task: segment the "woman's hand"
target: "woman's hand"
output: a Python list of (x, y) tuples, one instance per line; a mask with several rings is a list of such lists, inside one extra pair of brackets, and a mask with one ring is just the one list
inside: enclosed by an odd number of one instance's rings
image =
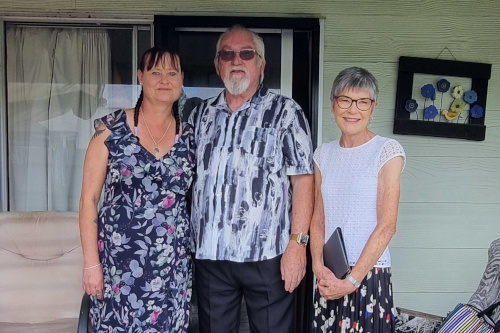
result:
[(97, 266), (89, 269), (84, 269), (82, 283), (84, 291), (88, 294), (92, 296), (97, 296), (98, 299), (102, 299), (104, 291), (103, 289), (104, 285), (103, 278), (102, 265)]
[(335, 276), (331, 270), (325, 266), (324, 266), (323, 262), (321, 262), (313, 260), (313, 271), (315, 275), (318, 280), (335, 278)]
[[(356, 289), (353, 284), (349, 281), (345, 279), (341, 280), (335, 277), (333, 273), (325, 267), (325, 268), (330, 274), (328, 278), (318, 279), (317, 283), (319, 292), (321, 296), (328, 300), (332, 300), (339, 299), (355, 291)], [(325, 271), (322, 272), (326, 273)]]

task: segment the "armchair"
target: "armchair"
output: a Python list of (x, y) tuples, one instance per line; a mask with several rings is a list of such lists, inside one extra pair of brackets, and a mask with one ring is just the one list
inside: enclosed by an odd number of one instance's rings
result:
[[(82, 273), (83, 257), (79, 233), (78, 212), (0, 212), (0, 332), (18, 333), (43, 332), (86, 332), (88, 316), (88, 297), (82, 298)], [(80, 310), (81, 305), (87, 304), (87, 308)]]

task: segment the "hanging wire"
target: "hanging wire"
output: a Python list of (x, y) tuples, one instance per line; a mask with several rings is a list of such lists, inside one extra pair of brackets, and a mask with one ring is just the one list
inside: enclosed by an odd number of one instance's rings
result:
[(437, 60), (446, 49), (451, 56), (452, 56), (455, 61), (457, 61), (457, 60), (451, 51), (448, 47), (444, 47), (441, 51), (436, 58)]

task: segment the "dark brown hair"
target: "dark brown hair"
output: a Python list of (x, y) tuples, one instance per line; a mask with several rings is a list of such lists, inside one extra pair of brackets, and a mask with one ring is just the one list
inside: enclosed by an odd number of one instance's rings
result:
[[(147, 71), (161, 63), (163, 64), (166, 55), (170, 55), (170, 66), (178, 71), (182, 68), (179, 54), (177, 52), (164, 47), (153, 47), (144, 52), (141, 59), (139, 64), (139, 68), (142, 72)], [(175, 141), (177, 142), (179, 134), (180, 126), (180, 120), (178, 100), (173, 103), (172, 109), (172, 113), (174, 117), (176, 124), (176, 132)], [(139, 115), (139, 111), (142, 104), (143, 98), (143, 90), (141, 87), (141, 92), (139, 97), (135, 106), (134, 115), (134, 134), (137, 135), (137, 128)]]

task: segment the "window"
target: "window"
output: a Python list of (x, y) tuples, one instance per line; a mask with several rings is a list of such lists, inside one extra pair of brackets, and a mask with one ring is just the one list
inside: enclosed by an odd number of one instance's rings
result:
[(138, 95), (138, 87), (136, 83), (137, 59), (151, 44), (151, 30), (149, 25), (139, 26), (82, 25), (41, 25), (9, 23), (5, 26), (6, 44), (7, 104), (6, 114), (7, 124), (7, 170), (0, 170), (3, 174), (7, 172), (8, 185), (0, 195), (7, 195), (8, 210), (15, 211), (53, 210), (78, 211), (84, 156), (89, 141), (94, 132), (93, 120), (119, 108), (128, 108), (134, 105)]

